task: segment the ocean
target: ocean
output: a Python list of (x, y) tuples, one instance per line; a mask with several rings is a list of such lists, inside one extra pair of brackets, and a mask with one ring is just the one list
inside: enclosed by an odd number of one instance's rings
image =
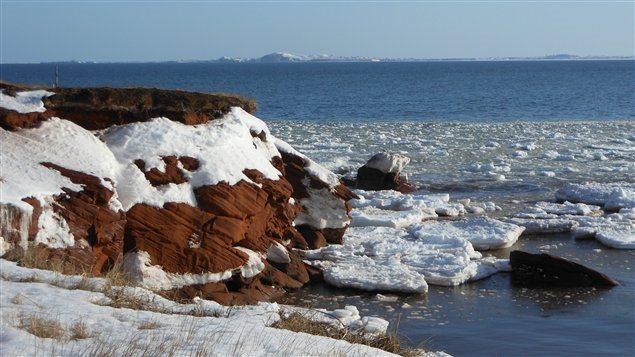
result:
[[(415, 62), (395, 63), (390, 62), (348, 63), (193, 63), (85, 64), (67, 63), (59, 64), (59, 86), (146, 86), (164, 88), (178, 88), (192, 91), (237, 93), (257, 99), (259, 105), (258, 116), (264, 119), (338, 121), (433, 121), (496, 122), (522, 120), (537, 121), (635, 119), (635, 61), (580, 61)], [(2, 64), (0, 68), (0, 79), (22, 83), (53, 85), (55, 64)]]
[[(338, 63), (244, 64), (198, 63), (112, 64), (59, 64), (60, 86), (148, 86), (210, 92), (238, 93), (258, 100), (257, 116), (267, 121), (273, 134), (342, 176), (353, 172), (375, 153), (384, 150), (401, 152), (412, 159), (405, 171), (409, 181), (432, 193), (449, 192), (453, 202), (460, 199), (497, 203), (503, 210), (491, 213), (495, 217), (511, 215), (540, 200), (553, 201), (555, 191), (569, 183), (635, 182), (635, 61), (500, 61), (490, 62)], [(334, 309), (349, 304), (356, 305), (364, 315), (375, 315), (388, 319), (411, 344), (459, 355), (576, 355), (629, 356), (635, 349), (635, 251), (611, 249), (594, 240), (577, 241), (567, 234), (523, 236), (514, 247), (486, 253), (503, 259), (512, 248), (536, 252), (544, 251), (575, 260), (613, 276), (622, 284), (610, 290), (580, 289), (529, 289), (512, 286), (508, 274), (500, 273), (485, 280), (454, 287), (431, 286), (427, 295), (389, 295), (388, 299), (355, 290), (343, 291), (319, 285), (290, 294), (281, 301)], [(14, 82), (51, 85), (55, 64), (0, 65), (0, 79)]]

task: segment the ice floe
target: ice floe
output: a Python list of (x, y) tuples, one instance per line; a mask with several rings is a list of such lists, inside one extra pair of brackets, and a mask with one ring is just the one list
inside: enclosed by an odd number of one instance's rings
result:
[(472, 218), (468, 219), (455, 221), (439, 221), (427, 222), (414, 227), (416, 237), (424, 241), (433, 241), (439, 237), (457, 237), (469, 241), (475, 249), (484, 250), (506, 248), (512, 246), (525, 229), (524, 227), (489, 218)]
[(577, 202), (603, 206), (608, 210), (617, 210), (624, 208), (635, 207), (635, 183), (587, 183), (585, 184), (570, 184), (562, 188), (556, 192), (556, 198), (561, 201)]

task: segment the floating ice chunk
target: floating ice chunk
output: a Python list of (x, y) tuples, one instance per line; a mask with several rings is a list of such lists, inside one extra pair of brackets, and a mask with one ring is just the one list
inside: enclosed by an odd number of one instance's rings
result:
[[(600, 207), (593, 205), (589, 205), (582, 203), (572, 203), (565, 201), (564, 203), (538, 202), (536, 205), (525, 210), (526, 213), (540, 213), (544, 212), (548, 214), (561, 215), (588, 215), (595, 214), (601, 211)], [(535, 217), (538, 218), (554, 218), (552, 217)]]
[(560, 189), (556, 193), (556, 198), (561, 201), (579, 202), (589, 204), (605, 206), (607, 203), (611, 210), (618, 210), (622, 208), (635, 206), (635, 183), (612, 183), (608, 184), (592, 183), (584, 184), (570, 184)]
[(37, 90), (33, 91), (18, 92), (15, 96), (8, 95), (0, 91), (0, 107), (20, 113), (42, 112), (46, 111), (42, 98), (54, 95), (55, 93), (43, 90)]
[[(482, 257), (467, 240), (456, 237), (434, 237), (430, 239), (413, 239), (404, 230), (382, 227), (353, 227), (348, 229), (344, 237), (345, 245), (331, 245), (310, 254), (309, 263), (322, 269), (330, 284), (353, 287), (367, 290), (406, 291), (423, 291), (423, 287), (420, 278), (429, 284), (453, 286), (466, 282), (477, 273), (478, 264), (471, 260)], [(415, 237), (422, 231), (426, 230), (426, 226), (416, 225), (412, 230)]]
[(635, 229), (632, 229), (628, 231), (622, 231), (610, 230), (598, 232), (595, 238), (603, 244), (612, 248), (621, 249), (635, 249)]
[(632, 216), (627, 214), (616, 213), (605, 216), (597, 217), (570, 217), (578, 223), (578, 226), (574, 227), (572, 231), (573, 235), (576, 239), (595, 238), (598, 233), (607, 231), (622, 232), (626, 232), (635, 229), (635, 222)]
[(626, 188), (618, 187), (610, 193), (604, 205), (604, 209), (611, 211), (615, 211), (619, 210), (623, 208), (631, 208), (635, 207), (635, 188)]
[(593, 154), (593, 159), (599, 161), (607, 161), (608, 159), (604, 154), (600, 152), (597, 152)]
[(509, 259), (501, 259), (494, 257), (486, 257), (479, 260), (479, 263), (486, 264), (491, 266), (495, 268), (499, 271), (505, 272), (509, 272), (513, 270), (512, 269)]
[(376, 294), (375, 298), (379, 301), (388, 302), (393, 302), (397, 301), (399, 297), (397, 296), (388, 296), (380, 294)]
[(549, 159), (553, 159), (559, 156), (560, 154), (556, 151), (550, 150), (543, 152), (543, 158)]
[(556, 175), (556, 173), (552, 171), (540, 171), (537, 173), (541, 176), (550, 177), (555, 177)]
[(527, 157), (528, 155), (529, 154), (525, 151), (514, 151), (512, 154), (512, 156), (517, 157)]
[(470, 282), (475, 281), (481, 280), (486, 278), (497, 273), (499, 269), (497, 269), (491, 265), (487, 264), (483, 264), (480, 260), (477, 264), (476, 272), (475, 273), (469, 280)]
[(401, 263), (399, 256), (373, 258), (366, 256), (351, 255), (346, 257), (340, 256), (336, 264), (326, 265), (323, 268), (323, 275), (325, 282), (334, 286), (342, 288), (346, 287), (369, 291), (392, 291), (410, 293), (424, 293), (428, 291), (428, 286), (424, 278), (424, 275), (414, 271), (404, 264)]
[(481, 207), (477, 206), (466, 206), (465, 208), (468, 213), (479, 215), (484, 214), (486, 213), (485, 209)]
[(358, 195), (360, 199), (354, 199), (349, 202), (353, 208), (374, 207), (387, 210), (403, 211), (407, 211), (424, 208), (432, 208), (443, 205), (449, 201), (449, 194), (424, 194), (420, 193), (408, 194), (403, 194), (396, 191), (389, 190), (379, 191), (374, 191), (354, 190), (354, 193)]
[(579, 224), (575, 220), (563, 218), (549, 219), (536, 219), (514, 218), (507, 218), (505, 221), (525, 228), (524, 234), (534, 234), (557, 233), (564, 233), (569, 232)]
[(423, 241), (435, 240), (439, 237), (457, 237), (469, 241), (475, 249), (484, 250), (506, 248), (512, 246), (525, 229), (524, 227), (499, 221), (494, 219), (486, 218), (473, 218), (459, 221), (441, 221), (427, 222), (419, 225), (416, 236)]
[(506, 180), (506, 176), (502, 174), (499, 174), (495, 172), (488, 172), (484, 175), (487, 176), (487, 177), (492, 179), (495, 181), (504, 181)]
[(398, 153), (381, 152), (375, 155), (364, 165), (368, 167), (376, 169), (384, 173), (400, 173), (404, 168), (410, 161), (410, 158)]
[(456, 217), (465, 215), (466, 211), (464, 206), (459, 203), (447, 203), (437, 207), (436, 206), (435, 211), (437, 215), (445, 217)]
[(471, 164), (469, 168), (471, 171), (478, 172), (510, 172), (511, 170), (511, 166), (504, 164), (496, 165), (492, 162), (491, 162), (487, 164), (483, 164), (475, 163)]
[(425, 219), (435, 218), (438, 216), (433, 209), (424, 207), (407, 211), (400, 211), (384, 210), (371, 207), (366, 207), (366, 208), (355, 210), (351, 212), (352, 219), (350, 225), (352, 227), (377, 226), (400, 228), (404, 228), (416, 223), (420, 222)]
[(389, 321), (376, 317), (366, 316), (361, 318), (361, 323), (362, 321), (363, 328), (366, 333), (375, 334), (382, 334), (386, 332), (389, 325)]

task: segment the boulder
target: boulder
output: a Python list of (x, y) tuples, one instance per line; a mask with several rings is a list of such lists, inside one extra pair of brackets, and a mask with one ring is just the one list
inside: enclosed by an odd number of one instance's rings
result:
[(526, 286), (578, 287), (611, 287), (619, 285), (617, 281), (610, 277), (602, 273), (566, 259), (548, 254), (543, 253), (539, 254), (533, 254), (517, 250), (510, 253), (510, 262), (512, 269), (512, 278), (515, 284)]
[(396, 190), (405, 193), (415, 191), (414, 187), (403, 180), (400, 174), (403, 169), (411, 160), (407, 157), (398, 153), (381, 152), (375, 155), (363, 166), (357, 170), (356, 187), (365, 190)]

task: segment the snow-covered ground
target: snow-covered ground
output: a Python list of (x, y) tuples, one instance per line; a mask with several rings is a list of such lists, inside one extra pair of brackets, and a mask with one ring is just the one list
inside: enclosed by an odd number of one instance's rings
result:
[[(15, 263), (0, 259), (0, 352), (4, 356), (45, 355), (68, 356), (85, 356), (98, 354), (121, 355), (237, 356), (284, 355), (329, 356), (337, 355), (382, 356), (391, 354), (370, 347), (303, 333), (298, 333), (271, 327), (284, 314), (299, 312), (311, 319), (372, 334), (385, 332), (389, 323), (381, 318), (362, 317), (353, 305), (331, 311), (307, 309), (270, 303), (241, 307), (224, 307), (214, 302), (196, 299), (191, 304), (178, 304), (142, 288), (124, 287), (109, 287), (105, 279), (60, 275), (54, 272), (18, 267)], [(60, 335), (54, 338), (40, 338), (27, 331), (48, 320)], [(112, 306), (116, 296), (134, 297), (140, 307), (136, 309)], [(425, 356), (443, 356), (443, 353), (426, 353)]]

